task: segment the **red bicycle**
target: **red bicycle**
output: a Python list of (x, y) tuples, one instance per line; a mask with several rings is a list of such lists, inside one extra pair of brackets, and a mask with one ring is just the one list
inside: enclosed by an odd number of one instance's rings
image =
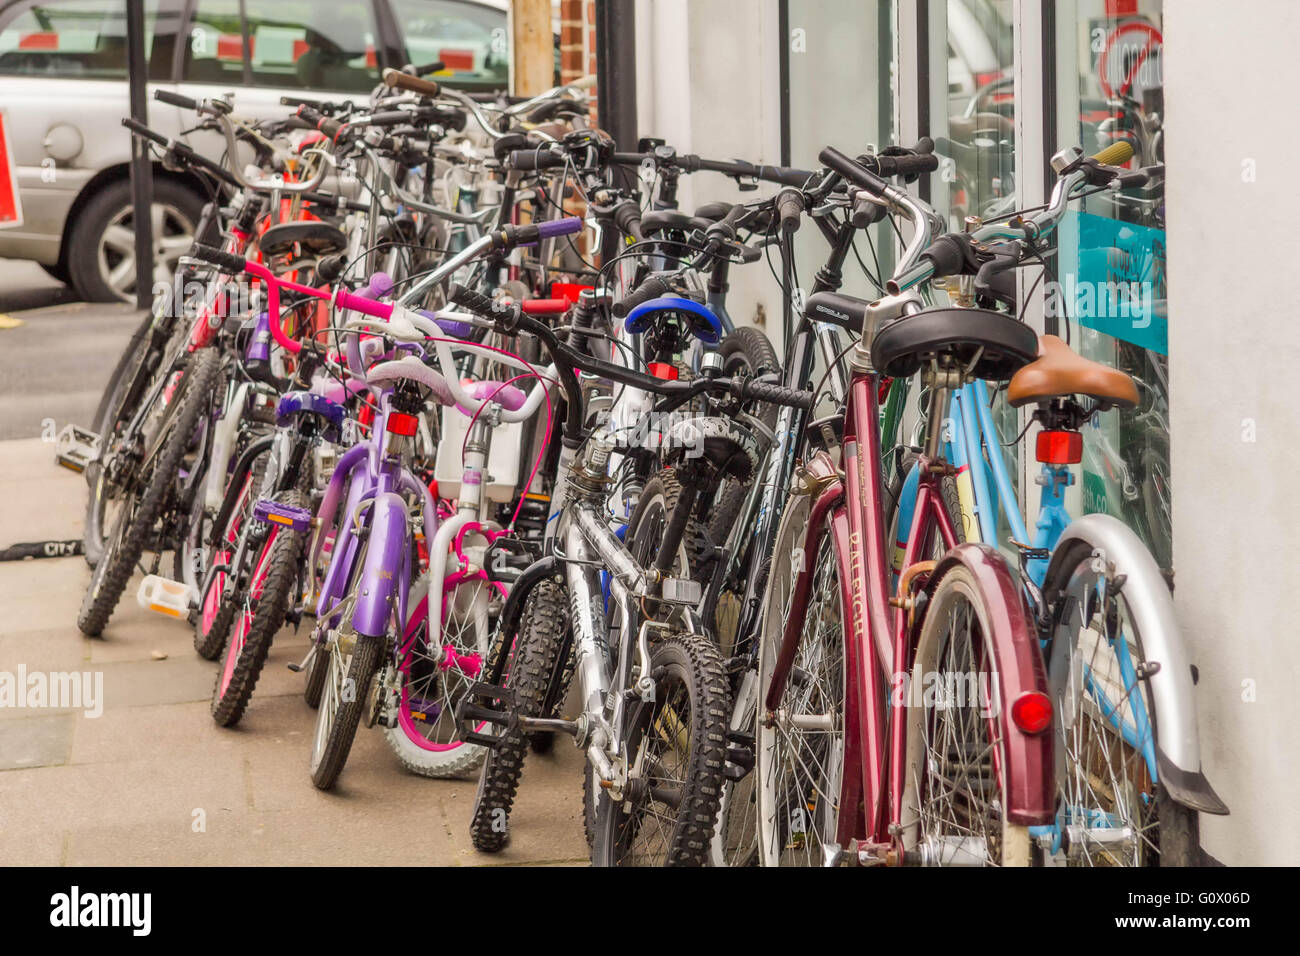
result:
[[(963, 542), (944, 493), (955, 471), (942, 457), (940, 435), (950, 392), (972, 377), (1001, 382), (1037, 356), (1037, 335), (1011, 316), (979, 309), (926, 309), (914, 291), (864, 303), (863, 337), (852, 355), (850, 389), (843, 411), (842, 441), (828, 441), (797, 472), (774, 552), (760, 643), (755, 773), (759, 847), (764, 865), (904, 864), (943, 865), (1028, 865), (1032, 856), (1029, 827), (1052, 822), (1055, 804), (1052, 714), (1045, 669), (1015, 572), (996, 548)], [(881, 507), (888, 494), (882, 473), (878, 387), (881, 378), (919, 374), (929, 396), (919, 493), (910, 532), (896, 591), (886, 553), (889, 527)], [(933, 216), (920, 203), (831, 148), (820, 161), (911, 221), (915, 228), (897, 275), (912, 270), (931, 246)]]

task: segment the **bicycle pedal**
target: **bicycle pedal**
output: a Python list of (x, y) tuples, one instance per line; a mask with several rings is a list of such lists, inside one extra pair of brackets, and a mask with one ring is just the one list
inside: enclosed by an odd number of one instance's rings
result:
[(196, 597), (188, 586), (182, 582), (171, 580), (151, 573), (144, 578), (137, 592), (137, 602), (140, 607), (183, 620), (188, 616), (192, 599)]
[(253, 515), (256, 520), (266, 523), (284, 526), (295, 532), (304, 533), (310, 530), (312, 515), (311, 510), (291, 506), (265, 498), (260, 498), (254, 508)]
[(100, 439), (97, 434), (73, 424), (69, 424), (60, 431), (56, 438), (55, 460), (58, 465), (81, 474), (87, 466), (98, 460), (100, 451)]
[(1007, 539), (1018, 551), (1022, 560), (1045, 560), (1051, 557), (1051, 550), (1032, 546), (1016, 540), (1012, 538)]
[[(457, 703), (454, 714), (457, 737), (463, 742), (474, 743), (494, 749), (500, 742), (500, 737), (479, 732), (475, 728), (483, 724), (502, 727), (509, 731), (519, 726), (512, 689), (482, 682), (477, 682), (471, 686), (465, 696)], [(501, 707), (493, 706), (493, 702), (500, 702)]]
[(668, 603), (694, 607), (698, 605), (703, 595), (702, 587), (699, 582), (687, 579), (673, 578), (665, 578), (661, 584), (661, 590), (658, 600)]

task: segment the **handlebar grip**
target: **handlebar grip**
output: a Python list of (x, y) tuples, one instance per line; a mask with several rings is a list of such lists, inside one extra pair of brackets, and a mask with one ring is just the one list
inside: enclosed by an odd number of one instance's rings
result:
[(509, 168), (521, 171), (534, 171), (564, 166), (567, 162), (567, 156), (554, 153), (544, 148), (529, 149), (513, 150), (507, 157), (506, 164)]
[(439, 95), (440, 87), (438, 83), (418, 77), (387, 67), (383, 72), (382, 77), (383, 83), (390, 88), (400, 89), (431, 97)]
[(877, 173), (882, 177), (903, 176), (913, 176), (933, 172), (938, 169), (939, 157), (930, 152), (925, 154), (886, 156), (875, 156), (875, 164)]
[(884, 195), (890, 187), (886, 181), (857, 163), (851, 158), (832, 147), (828, 146), (819, 152), (818, 160), (825, 166), (837, 173), (846, 180), (878, 196)]
[(573, 234), (581, 231), (584, 225), (584, 220), (580, 217), (565, 217), (558, 219), (544, 222), (536, 225), (539, 237), (543, 239)]
[(613, 315), (618, 318), (623, 318), (637, 306), (673, 291), (673, 287), (667, 279), (657, 276), (651, 276), (625, 297), (612, 305), (611, 310)]
[(635, 200), (626, 199), (615, 208), (613, 218), (616, 226), (624, 233), (631, 236), (637, 241), (643, 240), (644, 236), (641, 229), (641, 212), (639, 204)]
[(330, 139), (334, 139), (345, 124), (335, 119), (329, 118), (314, 108), (303, 104), (298, 107), (296, 111), (297, 116), (307, 122)]
[(440, 72), (446, 69), (446, 64), (441, 60), (436, 60), (429, 63), (421, 65), (408, 65), (404, 72), (417, 76), (423, 76), (432, 73)]
[(461, 339), (469, 338), (474, 328), (470, 323), (458, 320), (443, 318), (432, 312), (424, 310), (419, 310), (419, 314), (431, 320), (445, 333), (450, 336)]
[(146, 126), (131, 118), (127, 117), (122, 119), (122, 125), (132, 131), (133, 134), (138, 135), (151, 141), (159, 145), (166, 147), (169, 141), (165, 137)]
[(811, 391), (793, 389), (782, 386), (750, 380), (745, 380), (740, 390), (740, 397), (807, 410), (811, 410), (815, 402), (815, 394)]
[(472, 312), (487, 316), (492, 315), (496, 310), (493, 300), (489, 297), (466, 287), (458, 283), (451, 283), (447, 291), (447, 300)]
[(788, 187), (781, 190), (776, 197), (775, 206), (779, 221), (781, 232), (788, 237), (798, 230), (801, 217), (805, 209), (805, 199), (802, 192), (794, 188)]
[(154, 98), (159, 101), (170, 105), (193, 111), (198, 111), (199, 102), (194, 99), (175, 92), (163, 89), (157, 89), (154, 94)]
[(350, 293), (343, 289), (339, 289), (334, 295), (334, 303), (338, 308), (351, 310), (376, 318), (387, 319), (391, 317), (393, 309), (391, 304), (379, 302), (358, 294)]
[(244, 272), (248, 261), (243, 257), (199, 243), (195, 243), (189, 253), (192, 257), (200, 259), (217, 266), (223, 271), (233, 274), (238, 274)]

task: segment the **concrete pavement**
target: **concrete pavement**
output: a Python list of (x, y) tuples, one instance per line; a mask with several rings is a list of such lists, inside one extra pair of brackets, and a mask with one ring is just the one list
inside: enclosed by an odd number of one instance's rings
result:
[[(85, 639), (74, 622), (90, 572), (81, 557), (0, 563), (0, 674), (82, 672), (102, 681), (102, 715), (92, 716), (85, 710), (0, 706), (0, 865), (433, 864), (440, 865), (579, 864), (587, 862), (581, 822), (581, 754), (561, 739), (550, 756), (529, 758), (512, 820), (512, 844), (499, 855), (479, 855), (469, 844), (467, 822), (477, 780), (429, 781), (403, 772), (377, 730), (361, 729), (336, 791), (322, 794), (311, 785), (307, 769), (314, 714), (301, 700), (301, 678), (284, 667), (305, 654), (305, 636), (287, 629), (278, 636), (249, 711), (237, 729), (222, 730), (207, 713), (216, 665), (196, 657), (187, 625), (137, 608), (134, 581), (101, 640)], [(41, 418), (87, 422), (135, 316), (128, 310), (60, 307), (42, 312), (11, 311), (24, 325), (0, 330), (0, 435), (25, 437), (0, 442), (0, 547), (22, 541), (80, 538), (86, 490), (83, 479), (54, 465), (52, 446), (39, 439)], [(79, 374), (60, 374), (61, 351), (41, 345), (74, 329), (85, 343)]]

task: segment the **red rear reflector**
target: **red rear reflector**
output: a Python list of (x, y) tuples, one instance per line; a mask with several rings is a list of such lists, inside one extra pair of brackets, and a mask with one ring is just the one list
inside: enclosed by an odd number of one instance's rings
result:
[(1082, 436), (1080, 432), (1060, 430), (1045, 430), (1038, 433), (1036, 444), (1036, 458), (1041, 463), (1056, 465), (1077, 464), (1082, 460)]
[(650, 374), (657, 378), (665, 380), (678, 380), (678, 370), (671, 364), (655, 362), (650, 362), (648, 366)]
[(1017, 728), (1027, 734), (1040, 734), (1052, 725), (1053, 709), (1051, 701), (1045, 694), (1038, 692), (1025, 692), (1011, 706), (1012, 721)]
[(416, 433), (418, 421), (416, 416), (391, 410), (387, 415), (386, 430), (390, 433), (405, 437), (411, 437)]

